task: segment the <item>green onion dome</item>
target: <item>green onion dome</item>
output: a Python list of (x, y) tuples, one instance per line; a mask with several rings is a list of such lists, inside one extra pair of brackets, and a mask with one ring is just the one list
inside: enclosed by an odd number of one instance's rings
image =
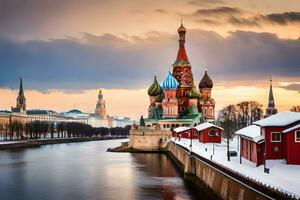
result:
[(162, 102), (164, 98), (164, 94), (162, 92), (162, 94), (155, 96), (155, 102)]
[(195, 85), (193, 83), (193, 86), (191, 90), (186, 93), (186, 97), (191, 98), (191, 99), (194, 98), (199, 98), (200, 97), (200, 93), (197, 89)]
[(160, 86), (160, 85), (157, 80), (156, 76), (155, 74), (154, 81), (150, 87), (149, 87), (148, 91), (148, 95), (151, 96), (156, 96), (162, 94), (163, 92)]

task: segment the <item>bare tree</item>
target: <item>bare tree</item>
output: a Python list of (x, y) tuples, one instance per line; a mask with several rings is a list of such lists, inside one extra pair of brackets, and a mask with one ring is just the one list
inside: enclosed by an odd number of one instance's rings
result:
[(237, 130), (237, 117), (238, 113), (235, 105), (229, 105), (225, 107), (219, 112), (219, 123), (220, 125), (224, 130), (225, 137), (227, 138), (227, 157), (228, 161), (230, 161), (229, 146), (229, 140), (233, 138), (235, 130)]
[(289, 110), (295, 112), (300, 112), (300, 105), (295, 105), (297, 106), (294, 106)]

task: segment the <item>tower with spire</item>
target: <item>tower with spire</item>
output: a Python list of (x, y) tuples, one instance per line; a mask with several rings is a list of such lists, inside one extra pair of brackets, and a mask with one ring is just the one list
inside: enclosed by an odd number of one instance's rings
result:
[(266, 113), (265, 117), (268, 117), (272, 115), (277, 114), (277, 110), (275, 106), (274, 95), (273, 97), (272, 82), (272, 78), (270, 74), (270, 87), (269, 91), (268, 106), (266, 109)]
[(27, 112), (26, 111), (26, 99), (24, 93), (23, 87), (23, 83), (22, 78), (20, 78), (19, 89), (18, 96), (16, 102), (16, 107), (12, 107), (12, 112), (23, 113)]
[(192, 67), (188, 59), (188, 58), (185, 47), (185, 42), (186, 28), (184, 27), (182, 21), (181, 24), (177, 31), (179, 35), (179, 46), (177, 56), (175, 61), (173, 65), (173, 74), (174, 78), (179, 82), (178, 88), (176, 92), (176, 96), (178, 99), (178, 106), (179, 104), (178, 110), (180, 115), (184, 114), (188, 108), (188, 98), (186, 97), (186, 93), (193, 88), (193, 80)]
[(105, 102), (103, 96), (102, 90), (100, 88), (98, 95), (98, 100), (96, 105), (95, 114), (97, 116), (101, 119), (107, 119), (106, 109)]

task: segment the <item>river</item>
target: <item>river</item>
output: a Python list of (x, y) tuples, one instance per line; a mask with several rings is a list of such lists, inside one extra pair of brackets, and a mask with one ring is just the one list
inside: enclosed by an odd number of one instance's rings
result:
[(169, 200), (176, 199), (207, 199), (203, 192), (192, 183), (184, 181), (176, 167), (166, 155), (162, 154), (144, 154), (116, 153), (106, 152), (106, 148), (118, 146), (122, 140), (109, 140), (105, 141), (99, 141), (65, 144), (45, 145), (40, 147), (8, 150), (4, 150), (0, 151), (0, 199), (7, 200), (83, 200), (110, 199), (108, 200), (163, 199)]

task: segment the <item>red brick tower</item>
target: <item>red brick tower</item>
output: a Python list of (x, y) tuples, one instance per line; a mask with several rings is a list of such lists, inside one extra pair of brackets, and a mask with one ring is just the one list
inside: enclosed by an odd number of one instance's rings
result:
[(192, 89), (193, 85), (193, 77), (190, 63), (189, 63), (187, 55), (185, 48), (185, 38), (186, 30), (182, 23), (181, 25), (178, 29), (179, 39), (179, 47), (177, 56), (176, 60), (173, 65), (173, 75), (177, 81), (178, 81), (179, 85), (176, 91), (176, 96), (178, 100), (178, 111), (180, 115), (184, 114), (184, 113), (188, 108), (189, 104), (188, 103), (188, 99), (186, 96), (186, 92), (187, 92)]

